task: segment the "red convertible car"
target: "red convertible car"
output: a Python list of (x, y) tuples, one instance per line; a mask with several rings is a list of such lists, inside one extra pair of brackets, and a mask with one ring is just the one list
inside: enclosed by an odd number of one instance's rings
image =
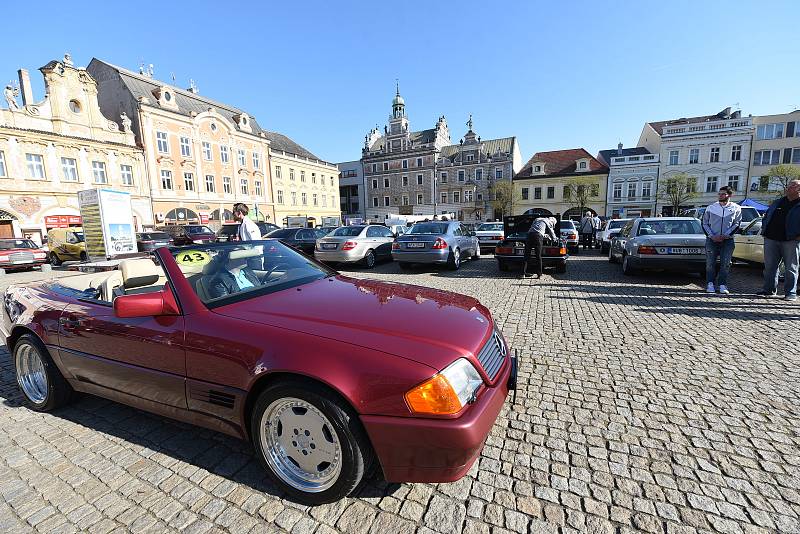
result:
[(516, 361), (487, 309), (472, 297), (427, 288), (351, 278), (340, 274), (274, 240), (157, 249), (155, 259), (125, 259), (116, 271), (72, 276), (34, 285), (9, 287), (4, 296), (2, 325), (21, 391), (33, 410), (49, 411), (67, 403), (73, 391), (85, 392), (250, 440), (263, 465), (278, 485), (296, 499), (312, 505), (334, 501), (354, 492), (374, 466), (390, 482), (445, 482), (460, 479), (476, 460), (508, 394), (516, 385)]

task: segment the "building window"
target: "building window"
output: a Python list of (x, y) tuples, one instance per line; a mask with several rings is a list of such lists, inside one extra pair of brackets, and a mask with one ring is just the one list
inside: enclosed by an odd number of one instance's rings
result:
[(205, 178), (205, 185), (206, 191), (210, 193), (214, 193), (215, 191), (215, 179), (214, 175), (206, 175)]
[(466, 157), (466, 161), (468, 162), (472, 162), (474, 159), (474, 155), (472, 154), (467, 154)]
[(405, 196), (402, 196), (402, 205), (406, 206), (409, 205), (409, 198), (407, 195), (403, 195)]
[(246, 166), (246, 151), (242, 149), (238, 149), (238, 162), (239, 166), (244, 167)]
[(523, 200), (528, 200), (529, 198), (529, 188), (525, 187), (523, 187), (521, 191), (521, 195)]
[(618, 201), (622, 200), (622, 184), (620, 183), (616, 183), (613, 187), (613, 200)]
[(372, 166), (372, 171), (373, 173), (377, 172), (377, 164), (373, 163)]
[(383, 183), (384, 188), (389, 188), (390, 186), (390, 182), (389, 178), (384, 178)]
[(503, 169), (501, 168), (496, 168), (495, 171), (495, 178), (498, 179), (502, 179), (503, 177)]
[(385, 196), (383, 197), (384, 201), (384, 206), (386, 207), (390, 206), (390, 198), (389, 196)]
[(26, 156), (29, 178), (34, 179), (45, 179), (46, 177), (43, 161), (43, 156), (39, 154), (26, 153)]
[(255, 182), (254, 180), (254, 185), (255, 195), (257, 196), (261, 196), (262, 194), (262, 190), (261, 181), (256, 180)]
[(297, 196), (295, 191), (292, 191), (291, 194), (291, 204), (294, 206), (298, 205), (297, 204)]
[(669, 165), (678, 165), (679, 163), (679, 151), (677, 150), (671, 150), (669, 153)]
[(549, 186), (547, 189), (547, 199), (554, 199), (555, 197), (555, 187), (553, 186)]
[(403, 176), (402, 179), (402, 186), (406, 187), (407, 185), (408, 187), (408, 176)]
[(712, 163), (719, 162), (720, 158), (720, 148), (718, 147), (712, 147), (710, 151), (710, 157), (709, 162)]
[(276, 194), (277, 198), (277, 202), (282, 205), (284, 203), (283, 192), (282, 190), (277, 190)]
[(792, 160), (792, 164), (800, 164), (800, 148), (794, 148), (793, 151)]
[(171, 171), (167, 170), (161, 170), (160, 175), (161, 175), (162, 189), (167, 190), (172, 190), (173, 188), (172, 175)]
[(541, 172), (541, 167), (540, 165), (536, 165), (535, 167), (534, 165), (534, 172), (538, 173)]
[(482, 169), (476, 169), (475, 172), (475, 180), (477, 181), (481, 181), (482, 179)]
[(740, 161), (741, 159), (742, 149), (742, 145), (733, 145), (731, 149), (731, 161)]
[(460, 201), (460, 192), (458, 191), (454, 191), (453, 194), (453, 202), (455, 203), (459, 203)]
[(734, 191), (738, 191), (739, 187), (739, 176), (737, 175), (732, 175), (728, 177), (728, 181), (727, 185)]
[(408, 169), (408, 160), (402, 160), (402, 169)]
[(223, 176), (223, 190), (224, 194), (232, 194), (232, 182), (231, 177), (227, 176)]
[(252, 154), (252, 158), (253, 166), (254, 169), (259, 169), (260, 167), (260, 156), (255, 150)]
[(757, 126), (757, 133), (756, 140), (764, 140), (782, 138), (784, 131), (784, 123), (777, 123), (775, 124), (766, 124)]
[(157, 142), (157, 148), (158, 152), (165, 154), (169, 154), (168, 134), (165, 132), (156, 132)]
[(562, 191), (562, 198), (566, 200), (571, 198), (571, 193), (570, 186), (563, 186)]
[(190, 139), (186, 137), (180, 137), (180, 149), (182, 157), (191, 157), (191, 150)]
[(129, 186), (133, 186), (134, 184), (132, 169), (132, 166), (128, 165), (120, 165), (122, 185)]
[(220, 146), (220, 155), (221, 161), (224, 165), (229, 163), (229, 154), (228, 147), (226, 146)]
[(465, 181), (465, 173), (463, 170), (459, 170), (458, 173), (458, 181), (461, 182)]
[(780, 150), (765, 150), (763, 151), (756, 151), (754, 154), (754, 158), (753, 165), (775, 165), (779, 164), (780, 160)]
[(276, 179), (281, 179), (282, 177), (281, 170), (281, 166), (277, 166), (276, 165), (275, 170)]
[[(75, 159), (62, 157), (61, 160), (64, 181), (71, 182), (78, 182), (78, 177), (77, 164)], [(4, 168), (4, 163), (1, 169), (3, 171), (1, 175), (5, 175)]]
[(538, 200), (542, 199), (542, 188), (540, 187), (535, 187), (534, 190), (534, 199)]
[(295, 169), (291, 168), (289, 170), (289, 177), (291, 181), (294, 181), (295, 179), (294, 170)]
[(303, 206), (307, 205), (307, 193), (303, 192), (301, 194), (301, 200)]
[(627, 194), (628, 199), (631, 199), (636, 197), (637, 188), (637, 184), (635, 183), (628, 183), (628, 187)]
[(312, 203), (314, 207), (318, 206), (318, 196), (315, 192), (313, 195), (312, 193)]
[(372, 203), (373, 207), (377, 207), (379, 206), (379, 202), (378, 197), (372, 197)]
[(335, 195), (330, 195), (330, 202), (331, 206), (334, 206), (335, 204)]
[(581, 161), (579, 164), (579, 168), (582, 169), (586, 169), (586, 165), (587, 166), (585, 161)]
[(208, 142), (202, 142), (202, 146), (203, 156), (204, 160), (208, 161), (212, 161), (213, 157), (211, 148), (211, 144)]
[(106, 184), (108, 183), (106, 171), (106, 167), (104, 162), (97, 161), (93, 161), (92, 164), (93, 178), (95, 183), (102, 184)]
[(648, 182), (644, 182), (642, 185), (642, 191), (641, 195), (643, 200), (648, 200), (650, 197), (652, 193), (652, 183)]
[[(311, 182), (312, 184), (316, 184), (316, 173), (311, 172)], [(324, 184), (324, 177), (323, 175), (322, 180), (323, 186)]]
[(423, 183), (423, 176), (422, 174), (418, 174), (417, 177), (417, 183), (418, 185), (422, 185)]
[(718, 176), (709, 176), (706, 180), (706, 193), (712, 193), (717, 191), (718, 187)]
[(447, 172), (441, 172), (440, 175), (440, 182), (443, 183), (447, 183), (448, 179), (448, 175)]
[(472, 202), (473, 200), (473, 191), (471, 190), (467, 190), (465, 191), (464, 192), (464, 202)]
[(372, 187), (373, 189), (377, 189), (378, 187), (378, 181), (377, 179), (373, 179), (372, 182)]
[(423, 165), (423, 158), (417, 158), (416, 161), (416, 166), (418, 167), (422, 167)]
[(184, 186), (186, 191), (194, 191), (194, 180), (193, 173), (186, 172), (185, 174), (184, 172)]
[(300, 179), (301, 183), (305, 183), (306, 179), (305, 178), (305, 172), (306, 171), (302, 170), (300, 172)]
[[(334, 178), (332, 175), (330, 178), (330, 186), (333, 187), (334, 185)], [(324, 178), (323, 176), (323, 180), (324, 182)]]
[(388, 171), (389, 169), (389, 163), (387, 162), (383, 162), (383, 169), (384, 171)]
[(421, 194), (417, 194), (417, 204), (419, 205), (423, 204), (423, 195)]
[[(327, 207), (327, 199), (326, 195), (323, 194), (322, 197), (322, 203), (323, 207)], [(357, 212), (359, 208), (355, 207), (353, 212)]]
[(241, 178), (243, 179), (240, 179), (240, 188), (241, 194), (246, 196), (249, 195), (248, 182), (249, 181), (245, 178)]
[(0, 177), (7, 177), (6, 165), (5, 160), (4, 152), (0, 150)]
[(699, 163), (699, 149), (697, 148), (692, 148), (694, 149), (690, 149), (689, 158), (689, 164), (695, 164)]
[(443, 203), (447, 203), (447, 194), (446, 192), (442, 192), (441, 195), (441, 202)]
[(477, 193), (477, 199), (478, 201), (482, 201), (483, 200), (483, 196), (482, 193)]

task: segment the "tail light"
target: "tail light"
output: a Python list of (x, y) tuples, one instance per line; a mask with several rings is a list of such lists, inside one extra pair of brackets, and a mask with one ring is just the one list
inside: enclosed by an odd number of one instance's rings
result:
[(566, 247), (562, 247), (559, 249), (559, 253), (562, 255), (566, 255), (567, 253), (567, 249)]
[(342, 250), (350, 250), (354, 249), (357, 245), (357, 243), (353, 241), (346, 241), (342, 246)]
[(496, 254), (505, 255), (509, 255), (513, 254), (513, 248), (507, 247), (497, 247), (496, 250)]
[(639, 246), (638, 249), (638, 253), (641, 254), (657, 254), (657, 251), (655, 247), (649, 246)]
[(9, 256), (5, 255), (7, 256), (0, 256), (0, 262), (5, 262), (9, 261)]
[(446, 249), (448, 246), (446, 242), (441, 238), (437, 238), (436, 242), (435, 242), (431, 248), (437, 250)]
[(393, 242), (392, 245), (392, 250), (397, 250), (401, 248), (401, 247), (400, 243), (396, 242)]

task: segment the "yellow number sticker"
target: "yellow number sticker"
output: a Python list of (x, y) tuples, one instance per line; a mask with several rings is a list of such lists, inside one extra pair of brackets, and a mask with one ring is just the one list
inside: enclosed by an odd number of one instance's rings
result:
[(196, 266), (203, 266), (211, 261), (211, 257), (205, 252), (196, 250), (180, 251), (175, 257), (176, 261), (179, 265)]

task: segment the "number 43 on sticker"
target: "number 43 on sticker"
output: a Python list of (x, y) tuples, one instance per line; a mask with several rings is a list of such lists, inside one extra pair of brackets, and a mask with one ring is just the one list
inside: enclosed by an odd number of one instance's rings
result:
[(176, 255), (175, 259), (178, 264), (181, 265), (202, 266), (210, 262), (211, 258), (206, 252), (195, 250), (189, 250), (187, 251), (183, 251)]

